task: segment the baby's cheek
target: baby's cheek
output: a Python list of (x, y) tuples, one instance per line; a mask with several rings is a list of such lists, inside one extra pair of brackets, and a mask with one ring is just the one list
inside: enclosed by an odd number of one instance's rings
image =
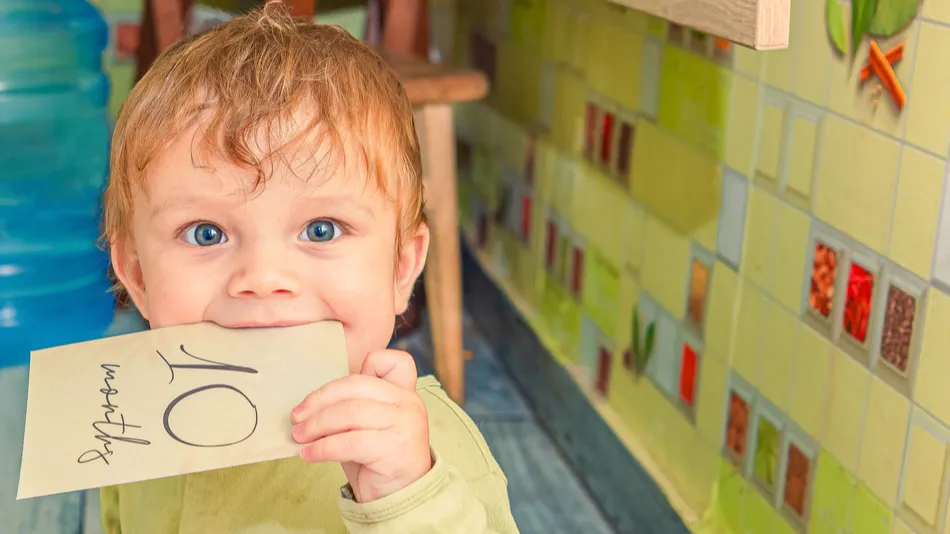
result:
[(197, 281), (192, 277), (168, 273), (168, 275), (153, 276), (146, 280), (146, 302), (150, 324), (154, 328), (199, 322), (204, 319), (204, 312), (211, 302), (208, 285)]
[(395, 323), (395, 317), (391, 314), (380, 313), (381, 306), (366, 305), (364, 313), (357, 318), (349, 321), (342, 317), (338, 319), (343, 322), (346, 341), (350, 373), (358, 373), (366, 356), (372, 351), (382, 349), (387, 347), (391, 339)]
[(343, 324), (345, 333), (351, 372), (359, 372), (363, 361), (369, 352), (387, 347), (392, 336), (395, 322), (392, 303), (392, 290), (373, 284), (358, 284), (362, 288), (349, 293), (337, 293), (330, 307), (333, 311), (334, 318)]

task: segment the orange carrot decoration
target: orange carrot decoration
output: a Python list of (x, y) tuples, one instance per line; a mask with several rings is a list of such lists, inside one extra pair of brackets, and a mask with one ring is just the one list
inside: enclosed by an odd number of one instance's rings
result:
[(876, 42), (871, 41), (869, 57), (870, 64), (875, 74), (881, 81), (890, 94), (895, 104), (900, 111), (906, 103), (906, 95), (890, 64), (878, 46)]
[[(901, 43), (887, 51), (884, 55), (888, 63), (892, 65), (895, 64), (903, 58), (904, 44)], [(870, 62), (863, 67), (860, 73), (860, 82), (863, 82), (869, 79), (873, 73), (873, 72)]]

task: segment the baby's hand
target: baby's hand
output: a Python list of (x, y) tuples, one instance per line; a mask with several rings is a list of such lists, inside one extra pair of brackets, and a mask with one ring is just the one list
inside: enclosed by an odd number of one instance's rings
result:
[(365, 360), (360, 373), (336, 380), (311, 393), (291, 414), (294, 441), (304, 445), (299, 454), (308, 462), (336, 461), (341, 463), (357, 502), (364, 503), (379, 499), (406, 487), (424, 476), (433, 467), (429, 444), (427, 411), (416, 391), (416, 368), (412, 357), (406, 352), (386, 349), (370, 353)]

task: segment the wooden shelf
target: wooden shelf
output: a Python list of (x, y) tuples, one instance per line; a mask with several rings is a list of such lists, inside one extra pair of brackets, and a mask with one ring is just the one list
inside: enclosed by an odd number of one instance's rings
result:
[(758, 50), (771, 50), (788, 48), (789, 41), (790, 0), (608, 0), (616, 4), (651, 14), (677, 24), (695, 29)]

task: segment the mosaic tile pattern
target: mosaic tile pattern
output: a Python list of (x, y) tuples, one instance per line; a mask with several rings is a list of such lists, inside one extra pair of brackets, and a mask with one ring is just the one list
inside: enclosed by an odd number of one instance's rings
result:
[[(684, 500), (694, 516), (716, 524), (715, 532), (758, 533), (787, 532), (938, 533), (949, 529), (950, 465), (947, 458), (950, 430), (950, 357), (950, 224), (946, 164), (950, 149), (950, 63), (938, 60), (950, 44), (950, 10), (934, 0), (903, 4), (882, 0), (865, 36), (837, 50), (829, 36), (829, 6), (843, 9), (839, 22), (851, 24), (850, 3), (804, 0), (792, 3), (791, 44), (786, 51), (754, 52), (601, 0), (496, 1), (498, 10), (479, 9), (473, 0), (457, 0), (455, 61), (493, 70), (492, 94), (485, 102), (458, 107), (459, 141), (474, 157), (461, 171), (462, 226), (480, 264), (491, 273), (554, 358), (610, 419), (617, 434), (634, 434), (643, 446), (637, 457), (660, 470), (663, 490)], [(644, 370), (635, 365), (649, 335), (653, 341)], [(518, 195), (520, 208), (496, 202), (508, 194)], [(470, 55), (469, 43), (477, 40), (481, 54)], [(512, 224), (529, 211), (531, 224)], [(534, 161), (528, 181), (523, 162)]]

